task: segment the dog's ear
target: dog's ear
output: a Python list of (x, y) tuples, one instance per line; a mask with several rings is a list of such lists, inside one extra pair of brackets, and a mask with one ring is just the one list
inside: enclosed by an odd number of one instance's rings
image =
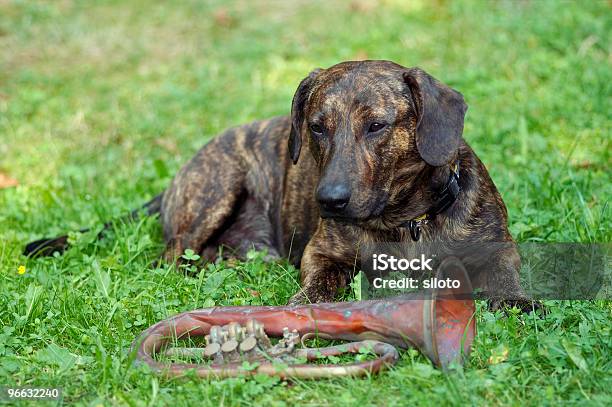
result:
[(294, 164), (296, 164), (300, 154), (302, 143), (302, 129), (304, 118), (304, 111), (305, 105), (309, 97), (311, 88), (315, 78), (322, 69), (316, 69), (301, 81), (293, 98), (291, 112), (291, 130), (288, 144), (290, 156)]
[(403, 78), (409, 89), (415, 107), (417, 111), (416, 144), (420, 155), (427, 163), (433, 166), (439, 166), (449, 163), (457, 151), (463, 130), (465, 114), (467, 107), (462, 95), (458, 92), (443, 84), (419, 68), (412, 68), (403, 73)]

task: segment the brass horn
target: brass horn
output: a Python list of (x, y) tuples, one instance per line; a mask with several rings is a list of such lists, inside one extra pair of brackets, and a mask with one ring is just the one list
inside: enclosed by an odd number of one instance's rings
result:
[[(288, 378), (316, 378), (374, 373), (396, 362), (399, 357), (395, 347), (420, 349), (436, 366), (446, 369), (453, 362), (462, 364), (469, 351), (476, 332), (474, 315), (476, 306), (470, 295), (472, 290), (466, 270), (458, 258), (450, 257), (441, 262), (436, 275), (440, 279), (452, 278), (459, 281), (459, 289), (437, 289), (428, 297), (411, 294), (385, 299), (364, 301), (288, 306), (258, 306), (214, 307), (182, 313), (149, 327), (131, 344), (137, 361), (149, 365), (155, 372), (168, 376), (179, 376), (193, 369), (198, 376), (219, 378), (260, 373)], [(344, 365), (303, 363), (286, 365), (284, 369), (278, 369), (278, 356), (290, 355), (314, 361), (317, 357), (359, 352), (365, 348), (378, 355), (378, 359)], [(205, 364), (161, 362), (153, 356), (161, 353), (186, 355), (199, 353), (211, 358), (212, 363)], [(296, 348), (298, 341), (317, 334), (326, 339), (358, 341), (324, 348)], [(178, 338), (205, 336), (207, 341), (207, 348), (172, 348), (168, 346)], [(245, 369), (242, 360), (257, 360), (256, 368)], [(267, 335), (283, 338), (273, 347)]]

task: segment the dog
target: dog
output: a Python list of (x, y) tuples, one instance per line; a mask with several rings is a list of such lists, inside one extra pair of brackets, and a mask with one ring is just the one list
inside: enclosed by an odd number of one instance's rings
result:
[[(244, 258), (249, 249), (265, 250), (269, 258), (286, 258), (301, 269), (301, 290), (290, 299), (290, 304), (333, 301), (340, 290), (349, 282), (352, 270), (359, 269), (358, 244), (366, 242), (457, 241), (506, 242), (503, 248), (490, 255), (488, 271), (475, 282), (495, 308), (505, 299), (520, 303), (528, 300), (519, 283), (520, 257), (507, 227), (507, 210), (484, 165), (462, 137), (467, 106), (462, 95), (434, 78), (420, 68), (406, 68), (391, 61), (344, 61), (327, 69), (316, 69), (301, 81), (293, 98), (290, 115), (251, 123), (227, 130), (204, 146), (175, 176), (168, 189), (145, 206), (147, 214), (160, 214), (166, 246), (163, 259), (178, 262), (186, 249), (194, 250), (207, 260), (215, 260), (221, 247), (228, 256)], [(67, 238), (63, 237), (32, 242), (26, 248), (26, 255), (65, 249)]]

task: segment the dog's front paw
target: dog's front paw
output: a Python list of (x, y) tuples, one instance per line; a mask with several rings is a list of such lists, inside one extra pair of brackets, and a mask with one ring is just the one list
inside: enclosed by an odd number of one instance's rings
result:
[(298, 305), (318, 303), (327, 303), (334, 302), (334, 297), (333, 293), (326, 291), (322, 291), (314, 289), (306, 289), (302, 288), (299, 292), (294, 295), (288, 302), (288, 305)]
[(502, 310), (512, 308), (517, 308), (523, 313), (531, 313), (540, 310), (541, 314), (545, 315), (546, 311), (545, 307), (541, 302), (525, 298), (526, 299), (520, 298), (522, 299), (493, 299), (489, 300), (489, 309), (493, 311), (498, 310)]
[(307, 304), (311, 303), (311, 302), (308, 297), (304, 291), (300, 290), (300, 291), (291, 297), (288, 302), (287, 305), (291, 306), (296, 305), (300, 305)]

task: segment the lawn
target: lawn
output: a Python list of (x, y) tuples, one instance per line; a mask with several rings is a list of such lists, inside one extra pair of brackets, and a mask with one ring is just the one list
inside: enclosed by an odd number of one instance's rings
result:
[(73, 248), (57, 258), (29, 260), (20, 255), (25, 242), (117, 218), (163, 190), (177, 170), (205, 142), (229, 126), (289, 112), (291, 98), (299, 81), (313, 69), (352, 59), (390, 59), (407, 66), (419, 66), (463, 93), (469, 106), (464, 135), (488, 168), (507, 205), (511, 230), (518, 241), (581, 242), (611, 242), (610, 124), (612, 78), (610, 48), (612, 16), (609, 1), (408, 1), (232, 2), (60, 1), (36, 2), (0, 1), (0, 174), (20, 184), (0, 191), (0, 386), (62, 386), (65, 404), (91, 405), (447, 405), (610, 405), (612, 401), (612, 307), (609, 301), (545, 301), (549, 312), (545, 318), (510, 311), (491, 313), (479, 302), (477, 338), (467, 365), (460, 371), (444, 375), (416, 351), (404, 351), (396, 368), (377, 377), (288, 383), (265, 377), (231, 379), (222, 381), (164, 380), (129, 364), (129, 344), (145, 327), (178, 312), (211, 305), (282, 304), (297, 290), (298, 271), (285, 264), (266, 265), (256, 253), (248, 263), (208, 265), (191, 277), (169, 265), (151, 266), (162, 246), (161, 230), (155, 218), (115, 225), (111, 238), (96, 242), (91, 234), (72, 234)]

